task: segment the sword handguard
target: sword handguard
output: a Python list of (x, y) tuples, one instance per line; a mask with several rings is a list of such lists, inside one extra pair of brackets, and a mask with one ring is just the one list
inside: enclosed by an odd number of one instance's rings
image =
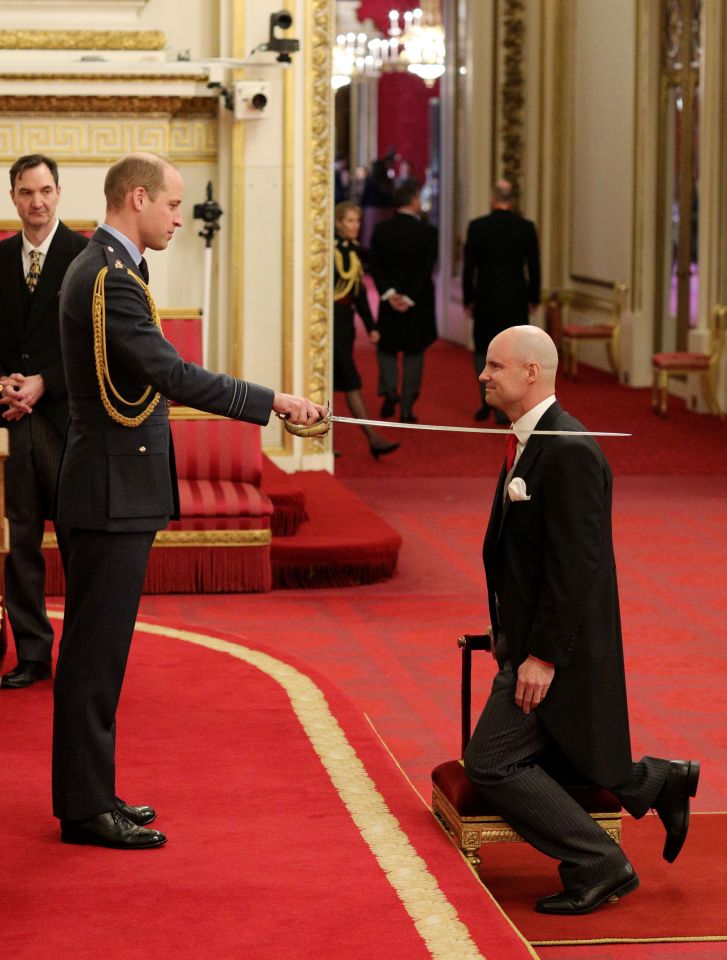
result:
[(286, 416), (277, 414), (284, 423), (285, 430), (292, 435), (304, 438), (322, 437), (328, 434), (331, 428), (332, 422), (332, 416), (329, 403), (327, 414), (316, 422), (310, 425), (302, 424), (292, 424)]

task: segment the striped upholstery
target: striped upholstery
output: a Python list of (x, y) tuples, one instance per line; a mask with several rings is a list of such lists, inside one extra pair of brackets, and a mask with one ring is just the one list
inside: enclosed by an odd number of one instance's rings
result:
[(181, 357), (187, 361), (202, 365), (202, 344), (201, 317), (192, 315), (188, 318), (172, 317), (165, 317), (164, 311), (160, 311), (163, 334), (167, 340), (171, 342)]
[[(224, 480), (202, 479), (179, 479), (180, 507), (180, 517), (212, 518), (220, 522), (216, 526), (221, 529), (230, 529), (229, 525), (220, 523), (225, 518), (257, 517), (268, 517), (272, 515), (273, 505), (269, 498), (261, 492), (259, 488), (249, 483)], [(234, 529), (240, 528), (233, 524)]]
[(259, 487), (262, 473), (262, 453), (260, 439), (260, 428), (256, 425), (225, 419), (202, 419), (198, 420), (171, 420), (178, 477), (187, 480), (222, 480), (242, 482)]

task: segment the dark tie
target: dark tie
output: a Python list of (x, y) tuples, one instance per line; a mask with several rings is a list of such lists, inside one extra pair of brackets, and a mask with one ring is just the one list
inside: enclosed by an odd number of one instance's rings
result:
[(41, 254), (39, 250), (33, 248), (29, 255), (29, 269), (25, 279), (28, 291), (32, 294), (36, 288), (41, 274), (40, 259)]
[(517, 447), (517, 436), (512, 432), (506, 436), (506, 473), (510, 472), (514, 464)]
[(139, 272), (144, 282), (148, 284), (149, 280), (149, 272), (147, 263), (143, 255), (138, 266)]

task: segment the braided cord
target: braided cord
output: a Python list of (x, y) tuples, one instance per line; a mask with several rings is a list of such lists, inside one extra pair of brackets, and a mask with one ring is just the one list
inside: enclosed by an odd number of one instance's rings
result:
[[(104, 281), (109, 267), (104, 267), (98, 272), (93, 291), (92, 311), (95, 365), (102, 403), (109, 416), (118, 423), (127, 427), (136, 427), (145, 421), (155, 409), (161, 398), (161, 393), (155, 393), (144, 409), (134, 417), (128, 417), (122, 414), (113, 406), (106, 388), (107, 383), (116, 399), (128, 406), (139, 406), (147, 401), (152, 389), (149, 385), (140, 398), (134, 401), (126, 400), (116, 389), (111, 379), (108, 367), (106, 336), (106, 313)], [(127, 273), (137, 281), (144, 291), (150, 310), (152, 320), (161, 331), (161, 323), (157, 309), (148, 286), (127, 267)]]

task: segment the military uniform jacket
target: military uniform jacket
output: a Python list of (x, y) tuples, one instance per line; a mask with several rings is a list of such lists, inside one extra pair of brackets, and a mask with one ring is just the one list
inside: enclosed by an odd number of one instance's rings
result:
[[(46, 255), (36, 290), (31, 296), (27, 291), (22, 262), (22, 233), (0, 242), (0, 375), (7, 376), (15, 372), (27, 375), (42, 374), (46, 390), (35, 406), (33, 416), (44, 416), (53, 424), (61, 438), (65, 433), (68, 416), (59, 331), (59, 292), (62, 280), (69, 265), (88, 243), (87, 238), (70, 229), (60, 222)], [(0, 419), (0, 425), (13, 429), (14, 423)]]
[[(263, 425), (268, 421), (275, 393), (270, 389), (223, 374), (217, 374), (182, 359), (153, 322), (145, 291), (132, 274), (139, 272), (126, 248), (101, 228), (67, 272), (61, 291), (60, 326), (64, 368), (68, 388), (70, 420), (57, 488), (56, 521), (70, 527), (122, 532), (161, 530), (178, 512), (178, 492), (166, 398), (209, 412)], [(92, 296), (98, 273), (108, 267), (104, 285), (107, 367), (114, 386), (125, 401), (137, 402), (149, 385), (163, 396), (151, 415), (138, 426), (132, 428), (116, 422), (105, 409), (101, 399), (94, 354)], [(125, 416), (134, 417), (145, 407), (122, 403), (111, 395), (114, 407)]]
[[(555, 680), (536, 713), (561, 750), (582, 775), (600, 785), (612, 787), (631, 776), (631, 755), (618, 594), (611, 528), (612, 473), (601, 450), (591, 437), (531, 436), (512, 474), (524, 480), (530, 500), (503, 501), (505, 468), (500, 475), (483, 549), (491, 621), (496, 631), (503, 630), (513, 669), (517, 669), (529, 654), (555, 664)], [(585, 428), (554, 403), (538, 422), (537, 429), (579, 431)]]

